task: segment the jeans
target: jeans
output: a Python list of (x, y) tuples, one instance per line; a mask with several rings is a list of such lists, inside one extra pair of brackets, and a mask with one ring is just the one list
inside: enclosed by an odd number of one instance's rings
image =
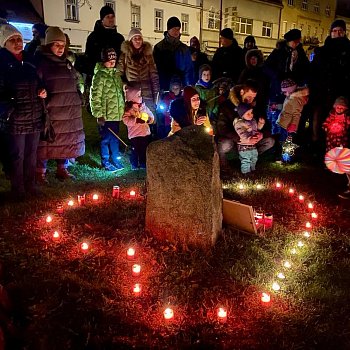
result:
[(109, 129), (110, 128), (114, 133), (118, 135), (119, 131), (119, 127), (120, 121), (106, 121), (104, 125), (97, 127), (101, 138), (100, 148), (101, 160), (101, 164), (104, 168), (110, 163), (110, 158), (113, 163), (117, 164), (119, 155), (119, 140), (112, 133)]
[(256, 149), (248, 149), (250, 150), (239, 151), (239, 156), (241, 163), (241, 172), (244, 174), (248, 173), (251, 171), (255, 171), (255, 167), (258, 159), (258, 150)]
[(146, 137), (137, 137), (130, 139), (132, 148), (130, 158), (130, 162), (132, 166), (132, 167), (136, 168), (139, 166), (145, 168), (146, 166), (146, 150), (149, 143), (149, 136), (144, 136)]
[(34, 133), (26, 134), (10, 135), (8, 136), (9, 143), (10, 165), (10, 178), (12, 191), (18, 193), (23, 193), (26, 191), (30, 191), (34, 190), (35, 184), (35, 175), (37, 156), (37, 149), (40, 135), (39, 131)]

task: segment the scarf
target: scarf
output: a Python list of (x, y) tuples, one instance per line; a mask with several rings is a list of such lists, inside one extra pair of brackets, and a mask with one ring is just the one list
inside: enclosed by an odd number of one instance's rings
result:
[(202, 86), (208, 89), (211, 89), (212, 87), (212, 82), (209, 81), (208, 83), (205, 82), (201, 79), (199, 79), (197, 83), (197, 84)]

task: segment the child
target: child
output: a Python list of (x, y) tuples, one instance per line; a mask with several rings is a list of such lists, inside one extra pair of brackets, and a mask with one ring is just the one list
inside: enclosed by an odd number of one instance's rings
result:
[(251, 105), (244, 103), (240, 103), (237, 107), (237, 112), (240, 118), (236, 118), (233, 123), (236, 131), (241, 140), (238, 143), (238, 150), (239, 156), (241, 163), (241, 171), (244, 175), (252, 171), (255, 171), (255, 167), (258, 159), (258, 153), (256, 143), (260, 141), (263, 137), (262, 133), (258, 131), (262, 129), (264, 125), (265, 121), (263, 118), (259, 118), (258, 124), (253, 116), (253, 109)]
[(92, 114), (97, 118), (98, 128), (101, 139), (100, 150), (102, 167), (109, 172), (114, 172), (124, 169), (123, 165), (119, 161), (119, 144), (118, 140), (109, 129), (118, 135), (120, 121), (124, 113), (124, 102), (123, 85), (120, 76), (116, 74), (116, 70), (115, 66), (117, 57), (115, 50), (112, 48), (107, 49), (103, 49), (101, 53), (101, 63), (97, 63), (95, 69), (90, 92), (90, 102)]
[[(326, 133), (326, 152), (336, 147), (348, 147), (348, 136), (350, 125), (350, 115), (348, 109), (348, 101), (343, 97), (338, 97), (335, 101), (332, 109), (329, 115), (323, 124), (323, 128)], [(348, 190), (343, 193), (338, 195), (341, 198), (346, 199), (350, 199), (350, 173), (347, 173), (348, 181)]]
[(289, 133), (296, 133), (297, 131), (301, 115), (303, 108), (308, 101), (309, 91), (308, 87), (298, 87), (294, 81), (290, 79), (282, 80), (281, 87), (282, 92), (286, 97), (283, 104), (282, 110), (278, 119), (276, 123)]
[(211, 81), (212, 73), (212, 68), (207, 64), (203, 64), (199, 69), (199, 81), (195, 84), (195, 88), (198, 92), (201, 100), (206, 102), (206, 110), (209, 117), (210, 121), (216, 120), (216, 116), (218, 112), (218, 105), (217, 101), (219, 96), (218, 96), (214, 87)]
[(154, 123), (154, 115), (142, 100), (141, 91), (139, 87), (127, 87), (125, 93), (126, 97), (125, 110), (123, 117), (123, 121), (128, 130), (128, 138), (131, 140), (132, 150), (130, 157), (131, 169), (136, 171), (140, 166), (141, 170), (146, 168), (146, 149), (149, 143), (149, 135), (151, 134), (149, 124)]

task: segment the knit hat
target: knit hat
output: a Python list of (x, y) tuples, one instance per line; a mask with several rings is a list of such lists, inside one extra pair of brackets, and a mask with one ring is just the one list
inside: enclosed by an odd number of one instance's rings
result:
[(233, 32), (231, 28), (225, 28), (221, 30), (220, 35), (222, 37), (230, 40), (234, 40)]
[(39, 34), (40, 38), (45, 38), (45, 33), (48, 27), (46, 24), (40, 23), (35, 23), (32, 28), (37, 30)]
[(103, 20), (105, 16), (106, 16), (110, 14), (115, 15), (115, 13), (111, 6), (106, 5), (104, 6), (100, 9), (100, 19)]
[(170, 115), (180, 126), (180, 127), (187, 126), (182, 124), (185, 122), (183, 121), (186, 120), (187, 112), (185, 107), (184, 100), (183, 98), (179, 98), (174, 100), (173, 100), (170, 105), (169, 111)]
[(244, 45), (249, 42), (251, 42), (255, 44), (256, 44), (256, 41), (254, 36), (253, 35), (249, 35), (245, 38), (244, 43)]
[(341, 96), (339, 97), (335, 100), (335, 101), (333, 105), (333, 109), (334, 108), (337, 106), (342, 106), (348, 108), (348, 101), (345, 97)]
[(240, 117), (242, 118), (245, 113), (250, 110), (254, 108), (249, 104), (245, 103), (240, 103), (237, 107), (237, 111)]
[(106, 48), (102, 50), (101, 55), (101, 61), (103, 62), (107, 62), (112, 60), (116, 60), (117, 58), (116, 51), (112, 48)]
[(66, 43), (66, 37), (62, 30), (58, 27), (48, 27), (46, 31), (45, 41), (45, 45), (47, 45), (57, 41), (60, 41)]
[(141, 31), (139, 29), (135, 28), (134, 28), (132, 29), (131, 29), (128, 36), (128, 40), (131, 41), (134, 36), (138, 36), (138, 35), (142, 37), (143, 37)]
[(136, 86), (128, 86), (127, 85), (125, 94), (126, 96), (126, 101), (134, 101), (136, 97), (136, 96), (140, 91), (141, 90), (140, 87)]
[(195, 95), (199, 95), (198, 91), (194, 88), (191, 86), (185, 86), (183, 90), (183, 95), (185, 103), (190, 103), (191, 98)]
[(281, 82), (281, 90), (284, 92), (290, 92), (290, 93), (294, 92), (297, 86), (297, 84), (294, 80), (290, 79), (286, 79)]
[(181, 23), (179, 19), (177, 17), (173, 16), (174, 17), (170, 17), (167, 22), (167, 30), (169, 30), (175, 27), (180, 27), (181, 29)]
[(0, 47), (4, 47), (7, 40), (8, 40), (12, 37), (18, 35), (22, 37), (23, 38), (21, 33), (17, 28), (10, 24), (1, 24), (0, 27)]
[(288, 42), (296, 40), (301, 39), (302, 34), (300, 30), (298, 29), (291, 29), (291, 30), (284, 34), (284, 39)]
[(199, 69), (199, 77), (201, 80), (202, 74), (204, 71), (208, 71), (212, 72), (212, 70), (211, 66), (207, 64), (204, 64), (200, 66)]
[(330, 30), (331, 32), (334, 28), (339, 27), (343, 29), (345, 32), (346, 30), (346, 25), (345, 21), (341, 19), (339, 19), (335, 20), (331, 25)]

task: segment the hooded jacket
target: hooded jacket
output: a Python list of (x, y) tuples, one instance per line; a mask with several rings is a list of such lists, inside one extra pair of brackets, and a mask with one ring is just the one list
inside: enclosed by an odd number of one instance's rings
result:
[(157, 98), (159, 91), (159, 81), (157, 69), (154, 61), (151, 44), (147, 42), (143, 42), (143, 45), (136, 54), (130, 41), (124, 41), (121, 46), (121, 54), (118, 62), (117, 69), (125, 81), (132, 84), (134, 86), (140, 87), (143, 99), (147, 106), (152, 109), (157, 102)]
[(101, 63), (97, 63), (96, 65), (91, 87), (90, 92), (90, 105), (93, 116), (97, 118), (104, 117), (106, 121), (121, 121), (124, 113), (124, 108), (125, 104), (124, 101), (123, 84), (119, 75), (116, 74), (117, 70), (116, 68), (107, 68)]

